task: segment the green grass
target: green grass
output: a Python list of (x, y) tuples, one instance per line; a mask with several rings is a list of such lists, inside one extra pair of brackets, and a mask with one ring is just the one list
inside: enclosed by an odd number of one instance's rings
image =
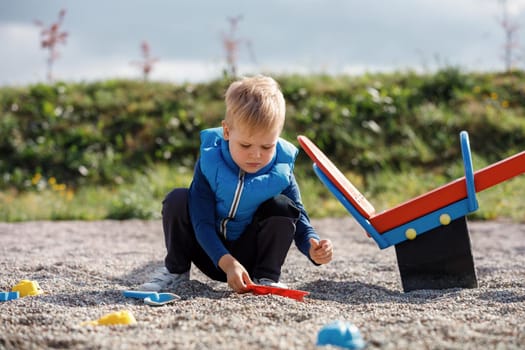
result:
[[(86, 186), (73, 191), (66, 189), (47, 186), (25, 192), (7, 191), (0, 193), (0, 221), (9, 222), (37, 220), (88, 220), (137, 218), (142, 219), (160, 219), (161, 202), (163, 198), (173, 187), (188, 187), (191, 181), (192, 172), (190, 168), (157, 165), (142, 173), (137, 173), (132, 182), (109, 187)], [(379, 212), (402, 203), (407, 200), (444, 184), (462, 175), (461, 166), (452, 166), (436, 173), (415, 169), (400, 174), (386, 170), (366, 179), (356, 173), (345, 173), (346, 177), (363, 193)], [(479, 210), (468, 217), (472, 219), (483, 220), (502, 218), (525, 222), (525, 176), (520, 176), (478, 193)], [(334, 217), (344, 217), (350, 215), (342, 205), (317, 178), (310, 168), (296, 170), (297, 180), (301, 188), (302, 200), (311, 218)], [(475, 164), (477, 169), (487, 164)], [(480, 159), (475, 159), (475, 163), (480, 163)]]
[(160, 218), (161, 201), (166, 193), (174, 187), (187, 187), (191, 180), (191, 170), (182, 167), (172, 168), (163, 165), (158, 165), (143, 173), (137, 173), (133, 182), (110, 187), (94, 186), (85, 186), (75, 190), (61, 190), (48, 185), (25, 192), (18, 192), (13, 190), (0, 193), (0, 221), (12, 222), (17, 221), (42, 220), (89, 220), (112, 219), (128, 219), (132, 218), (147, 219)]

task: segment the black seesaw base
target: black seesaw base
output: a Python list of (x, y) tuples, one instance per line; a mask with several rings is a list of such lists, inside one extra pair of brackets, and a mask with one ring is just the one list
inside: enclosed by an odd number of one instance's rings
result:
[(477, 280), (472, 253), (466, 217), (461, 217), (444, 226), (438, 227), (418, 236), (413, 240), (407, 240), (395, 246), (398, 264), (403, 290), (406, 292), (414, 290), (428, 289), (477, 288)]

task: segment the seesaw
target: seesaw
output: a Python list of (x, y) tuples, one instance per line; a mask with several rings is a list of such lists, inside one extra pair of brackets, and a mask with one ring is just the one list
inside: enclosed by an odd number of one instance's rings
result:
[(525, 151), (500, 161), (475, 172), (473, 168), (467, 131), (461, 131), (460, 140), (465, 176), (380, 213), (376, 213), (374, 207), (315, 144), (305, 136), (297, 136), (301, 146), (312, 160), (315, 173), (365, 230), (382, 250), (394, 244), (403, 288), (404, 292), (419, 289), (470, 288), (478, 287), (467, 224), (466, 215), (478, 210), (477, 193), (525, 172)]

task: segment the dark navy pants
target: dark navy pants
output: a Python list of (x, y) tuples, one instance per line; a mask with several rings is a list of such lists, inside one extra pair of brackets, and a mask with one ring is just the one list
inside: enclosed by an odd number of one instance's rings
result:
[[(289, 198), (283, 195), (278, 195), (261, 204), (254, 216), (253, 220), (239, 239), (232, 241), (223, 241), (223, 243), (232, 256), (236, 258), (245, 268), (252, 278), (269, 278), (277, 282), (280, 278), (281, 270), (295, 234), (295, 224), (300, 215), (300, 211)], [(165, 266), (171, 273), (182, 273), (189, 270), (192, 262), (205, 274), (212, 279), (220, 281), (226, 281), (226, 274), (213, 263), (197, 241), (191, 222), (188, 210), (188, 188), (177, 188), (170, 192), (163, 201), (162, 218), (167, 254), (165, 260)]]

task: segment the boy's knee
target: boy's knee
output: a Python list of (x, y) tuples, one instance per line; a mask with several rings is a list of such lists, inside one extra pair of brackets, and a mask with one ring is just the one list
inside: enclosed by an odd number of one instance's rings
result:
[(292, 218), (284, 216), (274, 216), (267, 218), (263, 225), (267, 228), (267, 231), (277, 234), (283, 238), (286, 236), (290, 237), (290, 241), (294, 236), (296, 228), (295, 224), (296, 220)]
[(275, 216), (285, 217), (293, 219), (294, 222), (298, 220), (301, 214), (300, 210), (291, 199), (284, 195), (277, 195), (262, 203), (257, 210), (254, 217), (254, 221), (261, 221), (269, 218)]
[(166, 195), (166, 196), (162, 203), (163, 212), (179, 212), (182, 207), (181, 206), (185, 208), (187, 204), (188, 190), (187, 188), (176, 188)]

